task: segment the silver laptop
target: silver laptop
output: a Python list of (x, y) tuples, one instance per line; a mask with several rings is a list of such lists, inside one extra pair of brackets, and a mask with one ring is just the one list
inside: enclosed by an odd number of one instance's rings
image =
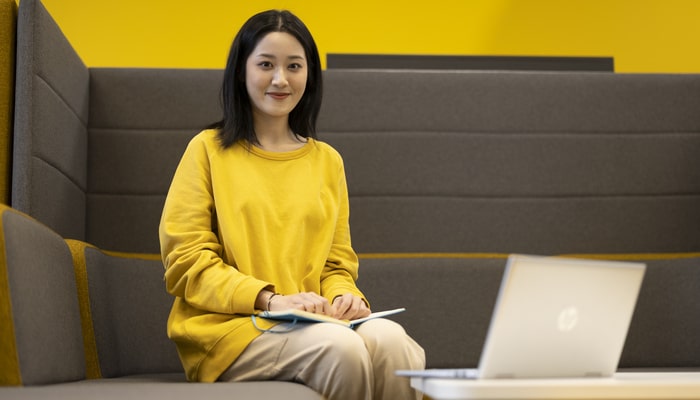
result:
[(401, 370), (395, 372), (399, 376), (482, 379), (552, 378), (565, 377), (611, 377), (617, 369), (646, 267), (643, 263), (605, 261), (552, 257), (512, 255), (508, 260), (485, 342), (477, 369), (447, 369)]

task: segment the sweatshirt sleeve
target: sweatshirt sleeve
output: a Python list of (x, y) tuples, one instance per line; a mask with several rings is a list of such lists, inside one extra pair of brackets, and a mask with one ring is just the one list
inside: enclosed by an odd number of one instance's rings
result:
[(369, 304), (365, 297), (356, 285), (359, 269), (359, 263), (357, 255), (352, 247), (349, 223), (349, 202), (346, 178), (342, 160), (338, 154), (340, 161), (338, 181), (338, 210), (334, 236), (331, 247), (321, 278), (321, 287), (322, 295), (331, 301), (337, 296), (347, 293), (351, 293), (362, 298)]
[(234, 314), (253, 314), (256, 296), (263, 288), (273, 286), (240, 272), (233, 266), (226, 264), (221, 256), (222, 248), (215, 230), (216, 220), (210, 171), (209, 154), (206, 144), (199, 134), (190, 142), (175, 172), (165, 203), (159, 227), (161, 254), (164, 263), (166, 288), (169, 293), (182, 299), (192, 306), (212, 312)]

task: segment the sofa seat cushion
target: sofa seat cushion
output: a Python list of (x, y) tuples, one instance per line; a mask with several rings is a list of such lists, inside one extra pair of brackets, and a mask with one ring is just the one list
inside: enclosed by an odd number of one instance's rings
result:
[(98, 398), (104, 400), (117, 400), (128, 399), (132, 400), (147, 399), (189, 400), (203, 398), (210, 400), (223, 399), (228, 400), (232, 399), (241, 400), (276, 399), (294, 400), (323, 399), (320, 395), (309, 388), (298, 383), (269, 381), (261, 382), (243, 382), (191, 383), (185, 382), (184, 374), (167, 374), (136, 375), (109, 379), (93, 379), (76, 382), (58, 384), (47, 386), (0, 388), (0, 397), (21, 400), (41, 400), (49, 398), (55, 400), (69, 400)]

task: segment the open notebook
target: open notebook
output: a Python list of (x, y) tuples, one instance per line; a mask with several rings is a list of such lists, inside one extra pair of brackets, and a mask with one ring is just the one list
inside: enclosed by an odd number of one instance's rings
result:
[(343, 325), (351, 328), (369, 320), (383, 317), (399, 313), (405, 311), (405, 308), (398, 308), (389, 310), (371, 313), (369, 316), (352, 320), (344, 320), (338, 319), (325, 315), (312, 313), (310, 312), (293, 309), (278, 311), (263, 311), (257, 314), (258, 317), (269, 319), (297, 322), (329, 322)]
[[(407, 370), (396, 371), (396, 375), (414, 377), (469, 378), (489, 379), (503, 378), (610, 377), (616, 371), (636, 303), (646, 266), (640, 263), (513, 255), (509, 257), (480, 359), (478, 368)], [(454, 310), (452, 316), (458, 318), (469, 318)]]

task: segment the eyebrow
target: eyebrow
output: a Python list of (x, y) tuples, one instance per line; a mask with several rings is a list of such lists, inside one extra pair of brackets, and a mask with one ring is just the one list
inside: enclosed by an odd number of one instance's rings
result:
[[(261, 57), (268, 58), (276, 59), (277, 58), (275, 55), (266, 53), (260, 53), (262, 54), (257, 54), (257, 57)], [(299, 59), (303, 60), (306, 58), (300, 55), (292, 55), (288, 57), (286, 58), (289, 59)]]

